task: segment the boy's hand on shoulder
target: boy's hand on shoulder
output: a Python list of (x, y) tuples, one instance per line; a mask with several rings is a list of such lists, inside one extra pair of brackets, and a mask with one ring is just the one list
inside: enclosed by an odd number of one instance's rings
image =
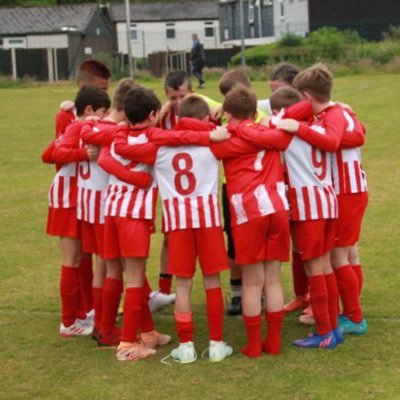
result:
[(122, 121), (118, 123), (118, 127), (125, 127), (129, 125), (129, 124), (128, 122), (124, 120), (125, 121)]
[(210, 116), (213, 121), (217, 121), (222, 117), (223, 113), (223, 109), (222, 105), (221, 105), (214, 107), (210, 112)]
[(348, 109), (352, 111), (353, 111), (350, 105), (347, 104), (342, 102), (336, 102), (336, 104), (340, 106), (343, 109)]
[(288, 118), (290, 119), (284, 119), (279, 122), (278, 123), (276, 127), (279, 129), (285, 130), (286, 131), (290, 133), (296, 133), (298, 130), (300, 125), (298, 121)]
[(271, 116), (266, 116), (262, 118), (260, 122), (260, 125), (268, 126), (269, 127), (270, 122), (272, 118)]
[(95, 146), (90, 144), (89, 146), (88, 144), (87, 151), (88, 157), (90, 161), (95, 161), (98, 159), (100, 152), (100, 151), (99, 147)]
[(89, 116), (85, 118), (84, 121), (96, 121), (100, 119), (100, 117), (98, 116)]
[(75, 106), (74, 102), (70, 100), (66, 100), (66, 101), (61, 102), (59, 107), (60, 107), (61, 110), (66, 111), (74, 111), (72, 110), (76, 107)]
[(213, 142), (219, 142), (224, 141), (230, 138), (231, 134), (224, 128), (220, 127), (217, 127), (217, 128), (210, 132), (210, 141)]

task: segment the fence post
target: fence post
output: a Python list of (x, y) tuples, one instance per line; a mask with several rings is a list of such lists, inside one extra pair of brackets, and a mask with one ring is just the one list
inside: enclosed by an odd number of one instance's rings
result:
[(12, 70), (12, 74), (13, 80), (17, 80), (17, 72), (16, 55), (16, 50), (15, 48), (11, 48), (11, 58)]
[(53, 54), (54, 62), (55, 81), (57, 81), (59, 80), (58, 71), (58, 65), (57, 52), (57, 48), (52, 49), (54, 50)]
[(53, 57), (53, 53), (51, 48), (47, 48), (47, 55), (48, 73), (48, 79), (50, 82), (54, 82), (54, 72)]

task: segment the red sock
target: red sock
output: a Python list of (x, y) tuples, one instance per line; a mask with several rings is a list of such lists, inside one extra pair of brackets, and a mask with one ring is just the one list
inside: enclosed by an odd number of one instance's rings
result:
[(121, 337), (121, 341), (128, 342), (133, 342), (137, 341), (137, 335), (141, 317), (141, 313), (143, 297), (144, 293), (143, 287), (130, 287), (125, 290), (125, 294), (123, 314), (123, 323)]
[(357, 279), (358, 283), (359, 293), (361, 296), (361, 292), (363, 284), (363, 272), (362, 267), (359, 263), (358, 265), (352, 265), (353, 271), (355, 272)]
[(328, 293), (328, 299), (329, 313), (331, 324), (332, 329), (335, 329), (338, 325), (338, 321), (339, 309), (338, 305), (339, 301), (339, 293), (338, 289), (337, 282), (334, 272), (325, 275)]
[(104, 335), (110, 334), (112, 332), (115, 325), (115, 322), (117, 315), (123, 289), (123, 283), (121, 280), (112, 278), (106, 278), (104, 282), (103, 291), (103, 304), (101, 324), (101, 330)]
[(250, 317), (243, 315), (243, 319), (247, 333), (247, 345), (240, 351), (247, 356), (253, 358), (260, 357), (262, 352), (262, 348), (261, 329), (262, 320), (261, 315), (254, 316)]
[(79, 270), (80, 290), (82, 298), (84, 308), (86, 313), (90, 312), (94, 308), (93, 303), (92, 291), (93, 277), (92, 259), (90, 254), (90, 258), (82, 258), (79, 266)]
[(159, 277), (159, 291), (162, 293), (169, 294), (171, 293), (172, 281), (172, 275), (168, 274), (160, 274)]
[(312, 276), (308, 276), (308, 279), (310, 287), (310, 302), (315, 320), (315, 323), (318, 334), (324, 335), (331, 331), (332, 329), (329, 311), (327, 282), (324, 275), (316, 275)]
[(217, 341), (222, 341), (223, 337), (224, 315), (224, 305), (222, 291), (220, 287), (216, 287), (218, 288), (206, 289), (206, 307), (207, 317), (209, 332), (209, 336), (210, 340)]
[(148, 280), (145, 276), (143, 288), (144, 290), (144, 296), (148, 301), (151, 291), (152, 293), (152, 290)]
[(69, 267), (63, 265), (61, 269), (60, 285), (60, 289), (62, 308), (62, 321), (63, 325), (67, 327), (73, 324), (77, 317), (77, 300), (79, 288), (79, 275), (77, 267)]
[(295, 252), (292, 252), (292, 269), (293, 281), (294, 291), (296, 296), (307, 296), (309, 289), (308, 279), (304, 269), (304, 265), (299, 253)]
[(283, 319), (285, 314), (283, 310), (275, 312), (270, 312), (266, 311), (265, 315), (267, 324), (267, 331), (266, 338), (263, 344), (263, 349), (266, 353), (271, 354), (280, 354), (281, 350), (281, 331)]
[(82, 320), (86, 319), (86, 310), (84, 306), (83, 298), (82, 297), (82, 293), (80, 289), (80, 283), (79, 274), (79, 270), (78, 273), (78, 282), (77, 301), (77, 318)]
[(177, 333), (179, 338), (179, 342), (182, 343), (193, 341), (193, 334), (194, 330), (192, 312), (182, 313), (175, 312), (175, 317)]
[(92, 291), (93, 295), (93, 302), (95, 313), (95, 327), (97, 330), (101, 330), (102, 309), (103, 301), (103, 288), (101, 287), (93, 287)]
[(154, 322), (152, 316), (152, 314), (149, 308), (148, 302), (148, 298), (144, 296), (142, 302), (142, 308), (140, 324), (139, 329), (141, 333), (145, 333), (150, 332), (154, 330)]
[(335, 269), (334, 271), (337, 279), (338, 288), (343, 305), (343, 314), (347, 316), (352, 322), (359, 323), (362, 321), (362, 311), (360, 299), (359, 294), (359, 289), (358, 284), (357, 277), (351, 265), (347, 265)]

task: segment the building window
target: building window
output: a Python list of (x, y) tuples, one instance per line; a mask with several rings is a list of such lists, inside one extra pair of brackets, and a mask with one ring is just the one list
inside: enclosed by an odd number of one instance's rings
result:
[(224, 40), (229, 40), (229, 30), (230, 29), (226, 28), (224, 30)]
[(175, 30), (175, 24), (173, 23), (167, 23), (166, 26), (166, 38), (169, 39), (175, 39), (176, 35)]
[(283, 20), (285, 19), (284, 6), (283, 0), (279, 0), (280, 6), (280, 19)]
[(214, 27), (205, 27), (205, 36), (206, 38), (210, 38), (214, 37)]
[(133, 25), (131, 25), (130, 30), (130, 39), (133, 40), (137, 40), (138, 38), (138, 34), (137, 25), (135, 24)]
[(254, 6), (250, 4), (249, 7), (249, 17), (248, 19), (250, 24), (253, 24), (254, 22)]

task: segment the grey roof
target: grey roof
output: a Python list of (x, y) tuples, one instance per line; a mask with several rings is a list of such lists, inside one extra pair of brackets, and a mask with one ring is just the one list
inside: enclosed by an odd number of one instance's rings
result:
[[(130, 3), (130, 13), (131, 21), (138, 22), (190, 20), (198, 20), (217, 19), (219, 18), (218, 7), (218, 0), (214, 0), (202, 1), (198, 0), (196, 1), (174, 2), (148, 3)], [(114, 22), (125, 21), (125, 4), (113, 4), (111, 10), (111, 15)]]
[(53, 33), (62, 32), (65, 27), (75, 28), (78, 31), (84, 32), (97, 8), (97, 4), (76, 4), (74, 5), (67, 5), (51, 6), (0, 8), (0, 35), (12, 35), (42, 33)]

